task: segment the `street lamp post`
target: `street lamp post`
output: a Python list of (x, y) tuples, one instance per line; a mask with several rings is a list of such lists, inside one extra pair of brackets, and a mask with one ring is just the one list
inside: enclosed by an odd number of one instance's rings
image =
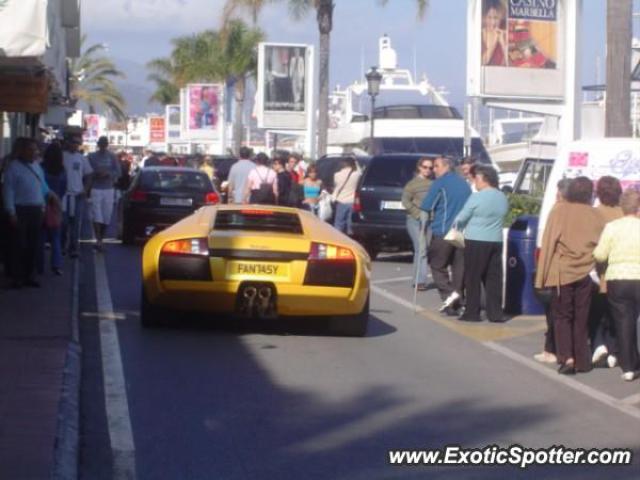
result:
[(367, 81), (368, 93), (371, 99), (370, 128), (369, 153), (374, 154), (374, 123), (375, 97), (379, 94), (382, 75), (374, 65), (365, 75)]

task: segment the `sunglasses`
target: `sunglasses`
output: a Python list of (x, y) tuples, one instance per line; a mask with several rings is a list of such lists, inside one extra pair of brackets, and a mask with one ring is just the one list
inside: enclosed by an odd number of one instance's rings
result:
[(424, 164), (419, 166), (421, 167), (419, 168), (429, 169), (433, 169), (433, 166), (432, 165), (428, 165)]

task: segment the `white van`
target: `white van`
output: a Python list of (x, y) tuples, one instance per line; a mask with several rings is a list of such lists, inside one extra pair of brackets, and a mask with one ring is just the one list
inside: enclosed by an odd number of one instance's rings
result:
[(607, 175), (618, 178), (622, 184), (623, 189), (633, 187), (640, 190), (640, 139), (626, 138), (602, 138), (591, 140), (581, 140), (569, 143), (565, 148), (561, 148), (552, 168), (543, 199), (536, 245), (540, 246), (545, 224), (550, 211), (556, 200), (557, 182), (563, 178), (574, 178), (580, 176), (586, 176), (595, 182), (600, 178)]

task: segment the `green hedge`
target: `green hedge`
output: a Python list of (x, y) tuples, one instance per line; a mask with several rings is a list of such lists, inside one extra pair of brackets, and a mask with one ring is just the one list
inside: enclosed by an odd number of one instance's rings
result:
[(521, 215), (538, 215), (540, 212), (542, 202), (541, 198), (529, 195), (519, 194), (508, 194), (509, 206), (509, 211), (505, 219), (504, 227), (510, 227), (514, 220)]

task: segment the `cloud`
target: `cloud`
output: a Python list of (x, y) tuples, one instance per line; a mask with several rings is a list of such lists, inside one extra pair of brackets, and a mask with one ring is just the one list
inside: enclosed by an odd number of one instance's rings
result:
[(210, 28), (216, 28), (219, 24), (225, 0), (84, 0), (82, 8), (83, 28), (87, 31), (134, 31), (165, 30), (169, 32), (195, 31)]

